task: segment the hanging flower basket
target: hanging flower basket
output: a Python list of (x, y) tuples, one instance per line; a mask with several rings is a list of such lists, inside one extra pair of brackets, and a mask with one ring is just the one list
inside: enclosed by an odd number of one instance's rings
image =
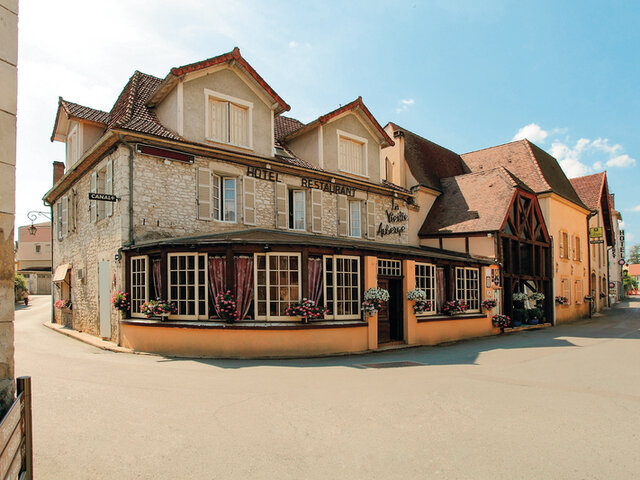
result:
[(54, 307), (58, 309), (63, 309), (72, 310), (72, 304), (71, 300), (59, 300), (54, 303)]
[(364, 301), (362, 305), (362, 310), (369, 316), (374, 316), (382, 307), (383, 302), (389, 301), (389, 293), (386, 289), (376, 288), (369, 288), (364, 295)]
[(111, 302), (114, 308), (119, 311), (124, 313), (130, 310), (129, 296), (126, 292), (117, 291), (112, 295)]
[(496, 307), (497, 303), (495, 300), (491, 299), (487, 299), (483, 301), (482, 304), (483, 309), (487, 310), (491, 310)]

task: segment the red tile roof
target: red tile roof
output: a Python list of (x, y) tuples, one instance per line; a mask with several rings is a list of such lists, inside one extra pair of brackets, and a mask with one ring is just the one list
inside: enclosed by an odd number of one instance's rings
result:
[(632, 264), (628, 265), (628, 270), (629, 276), (640, 276), (640, 264)]
[(570, 179), (571, 183), (585, 205), (591, 210), (597, 210), (600, 206), (604, 183), (606, 179), (606, 173), (604, 172), (594, 174)]
[(65, 100), (61, 97), (59, 97), (59, 106), (64, 110), (68, 117), (74, 117), (76, 118), (106, 125), (110, 113), (84, 106)]
[(506, 168), (537, 193), (553, 192), (562, 197), (583, 208), (587, 208), (574, 189), (555, 158), (529, 141), (524, 139), (497, 146), (463, 154), (461, 156), (468, 170), (472, 172), (477, 172), (502, 166)]
[(181, 137), (164, 127), (150, 108), (146, 106), (146, 102), (159, 86), (162, 80), (156, 77), (136, 71), (126, 85), (111, 110), (108, 128), (120, 128), (181, 141)]
[(266, 82), (241, 55), (238, 47), (235, 47), (232, 51), (224, 54), (201, 61), (179, 67), (172, 68), (170, 74), (176, 77), (180, 77), (190, 73), (223, 63), (234, 61), (238, 64), (243, 67), (246, 72), (278, 103), (283, 111), (289, 111), (290, 107)]
[(505, 168), (499, 167), (489, 170), (483, 170), (478, 172), (441, 179), (443, 193), (437, 198), (419, 232), (419, 236), (426, 236), (453, 233), (491, 232), (500, 230), (505, 219), (514, 194), (521, 182), (517, 181)]
[(274, 138), (278, 140), (303, 127), (305, 127), (303, 123), (296, 119), (279, 115), (279, 116), (274, 117)]

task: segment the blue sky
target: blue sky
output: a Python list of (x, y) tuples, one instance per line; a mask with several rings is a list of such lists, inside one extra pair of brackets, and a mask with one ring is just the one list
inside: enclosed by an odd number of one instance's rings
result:
[(51, 185), (51, 162), (64, 159), (64, 145), (49, 143), (58, 97), (108, 111), (126, 82), (136, 69), (164, 78), (170, 68), (215, 56), (238, 46), (245, 58), (293, 108), (288, 114), (306, 122), (360, 96), (382, 125), (392, 121), (448, 148), (461, 153), (511, 141), (518, 135), (524, 135), (559, 159), (569, 177), (606, 170), (627, 230), (627, 246), (640, 240), (640, 197), (638, 193), (640, 150), (640, 96), (638, 90), (640, 74), (640, 2), (538, 1), (319, 2), (137, 1), (113, 0), (98, 12), (90, 1), (22, 1), (20, 7), (17, 202), (16, 224), (27, 224), (26, 211), (43, 209), (41, 197)]

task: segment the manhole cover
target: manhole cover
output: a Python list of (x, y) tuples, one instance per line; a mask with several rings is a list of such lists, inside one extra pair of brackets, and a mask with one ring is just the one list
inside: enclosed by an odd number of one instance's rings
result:
[(403, 367), (420, 366), (424, 365), (423, 363), (410, 361), (397, 361), (393, 362), (374, 363), (366, 364), (361, 364), (362, 367), (371, 368), (394, 368)]

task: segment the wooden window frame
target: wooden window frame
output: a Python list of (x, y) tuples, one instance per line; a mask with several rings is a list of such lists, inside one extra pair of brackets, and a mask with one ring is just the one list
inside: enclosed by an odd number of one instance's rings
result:
[[(140, 255), (138, 256), (131, 256), (129, 264), (130, 292), (130, 304), (131, 308), (130, 313), (132, 318), (146, 318), (146, 315), (140, 312), (134, 312), (134, 302), (137, 300), (142, 300), (142, 303), (149, 300), (149, 255)], [(134, 280), (136, 273), (140, 273), (140, 270), (134, 270), (134, 261), (138, 261), (144, 259), (145, 268), (144, 269), (144, 298), (137, 299), (134, 295), (134, 290), (138, 285)]]
[[(195, 305), (194, 315), (185, 315), (177, 314), (168, 316), (170, 319), (183, 320), (207, 320), (209, 312), (208, 273), (208, 256), (206, 253), (192, 252), (176, 252), (167, 254), (166, 276), (167, 278), (167, 296), (170, 303), (174, 301), (179, 302), (180, 299), (172, 297), (171, 289), (175, 286), (179, 287), (181, 284), (173, 285), (171, 278), (171, 259), (174, 257), (194, 257), (194, 285), (195, 297), (193, 301)], [(201, 286), (199, 279), (200, 268), (198, 267), (199, 258), (204, 258), (204, 265), (202, 269), (204, 273), (205, 298), (201, 300), (199, 290)], [(199, 313), (200, 302), (204, 300), (205, 310), (204, 314)]]
[[(368, 167), (368, 139), (337, 129), (337, 145), (338, 167), (339, 171), (365, 178), (369, 178)], [(362, 151), (362, 160), (361, 171), (351, 171), (345, 164), (346, 161), (341, 154), (341, 149), (340, 147), (342, 139), (360, 144)]]
[[(204, 89), (205, 113), (205, 129), (204, 136), (207, 141), (219, 144), (229, 145), (249, 150), (253, 150), (253, 103), (251, 102), (208, 89)], [(211, 128), (213, 127), (210, 115), (210, 109), (209, 104), (211, 99), (227, 103), (227, 141), (213, 138)], [(248, 145), (243, 145), (231, 142), (231, 117), (229, 109), (231, 104), (241, 108), (247, 109), (247, 133)]]
[[(267, 253), (254, 253), (254, 315), (255, 319), (268, 322), (277, 321), (295, 321), (294, 317), (284, 315), (270, 316), (270, 305), (271, 301), (270, 294), (271, 286), (270, 279), (269, 258), (274, 257), (297, 257), (298, 261), (298, 299), (290, 299), (291, 303), (299, 302), (302, 298), (302, 257), (300, 252), (271, 252)], [(258, 257), (265, 257), (265, 282), (264, 286), (265, 290), (265, 315), (259, 315), (258, 298), (258, 289), (263, 286), (258, 284)], [(287, 284), (287, 288), (291, 288), (290, 280)], [(287, 272), (293, 272), (288, 267)], [(281, 302), (279, 299), (275, 301)]]
[[(361, 271), (362, 269), (360, 257), (356, 256), (342, 255), (325, 255), (322, 257), (323, 265), (323, 294), (325, 301), (325, 307), (327, 307), (328, 300), (327, 291), (327, 276), (330, 274), (332, 278), (331, 288), (333, 292), (332, 299), (332, 315), (325, 315), (325, 319), (346, 320), (361, 319)], [(357, 313), (337, 315), (339, 301), (337, 293), (339, 288), (351, 288), (356, 286), (357, 296)], [(356, 260), (357, 264), (357, 270), (356, 275), (357, 281), (357, 285), (338, 286), (337, 279), (340, 273), (354, 274), (354, 272), (337, 271), (337, 260), (345, 260), (349, 261)], [(326, 267), (326, 260), (331, 258), (333, 267), (330, 273)]]
[[(467, 285), (469, 281), (473, 281), (474, 279), (469, 277), (468, 274), (471, 271), (476, 271), (477, 275), (476, 279), (477, 287), (476, 285), (477, 299), (473, 300), (478, 302), (478, 308), (468, 308), (465, 312), (472, 313), (481, 312), (480, 289), (481, 285), (480, 282), (480, 269), (477, 267), (455, 267), (455, 296), (457, 300), (464, 301), (468, 307), (470, 303), (470, 298), (469, 294), (470, 290)], [(459, 272), (463, 272), (462, 278), (463, 282), (463, 287), (461, 290), (458, 285), (459, 277)], [(463, 292), (462, 299), (460, 296), (460, 292)]]
[[(437, 314), (437, 297), (436, 274), (436, 265), (428, 263), (416, 262), (415, 265), (415, 288), (423, 290), (427, 295), (426, 301), (431, 303), (431, 309), (421, 313), (417, 314), (417, 316), (428, 316)], [(419, 278), (426, 278), (430, 275), (423, 275), (418, 271), (421, 269), (428, 269), (431, 273), (431, 288), (424, 288), (419, 285)]]

